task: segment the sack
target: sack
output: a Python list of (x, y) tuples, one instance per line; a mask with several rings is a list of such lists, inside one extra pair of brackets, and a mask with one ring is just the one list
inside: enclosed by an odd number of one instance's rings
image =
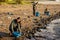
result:
[(16, 37), (20, 37), (22, 33), (20, 32), (13, 32), (13, 36)]

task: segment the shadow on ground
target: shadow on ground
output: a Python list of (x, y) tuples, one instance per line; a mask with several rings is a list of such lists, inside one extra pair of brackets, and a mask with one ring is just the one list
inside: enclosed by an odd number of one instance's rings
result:
[(5, 37), (9, 37), (10, 36), (9, 33), (1, 32), (0, 33), (0, 38)]

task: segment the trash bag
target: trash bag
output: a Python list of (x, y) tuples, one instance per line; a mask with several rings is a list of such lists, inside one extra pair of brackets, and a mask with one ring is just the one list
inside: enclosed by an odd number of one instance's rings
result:
[(23, 34), (20, 32), (13, 32), (13, 36), (18, 38), (19, 37)]
[(35, 16), (38, 16), (36, 17), (40, 16), (39, 12), (36, 12)]

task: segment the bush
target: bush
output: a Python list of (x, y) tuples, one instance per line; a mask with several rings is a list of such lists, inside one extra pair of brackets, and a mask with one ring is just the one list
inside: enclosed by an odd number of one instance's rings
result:
[(21, 1), (21, 4), (30, 4), (30, 2), (25, 1)]
[(6, 3), (13, 4), (17, 3), (16, 2), (12, 0), (7, 0)]
[[(2, 3), (14, 4), (29, 4), (31, 3), (23, 0), (5, 0), (7, 1), (3, 2)], [(1, 2), (0, 3), (1, 5)]]

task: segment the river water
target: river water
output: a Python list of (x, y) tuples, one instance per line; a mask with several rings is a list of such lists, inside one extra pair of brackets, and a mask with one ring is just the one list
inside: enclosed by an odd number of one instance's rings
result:
[(50, 24), (47, 25), (47, 29), (49, 32), (54, 34), (55, 35), (54, 38), (56, 40), (60, 40), (60, 19), (58, 19), (51, 21)]
[[(38, 32), (38, 31), (34, 35), (39, 37), (31, 38), (31, 39), (25, 39), (25, 40), (60, 40), (60, 19), (56, 19), (50, 22), (49, 24), (48, 23), (46, 27), (47, 27), (47, 29), (40, 29), (41, 30), (41, 32)], [(40, 37), (39, 36), (40, 36)]]

